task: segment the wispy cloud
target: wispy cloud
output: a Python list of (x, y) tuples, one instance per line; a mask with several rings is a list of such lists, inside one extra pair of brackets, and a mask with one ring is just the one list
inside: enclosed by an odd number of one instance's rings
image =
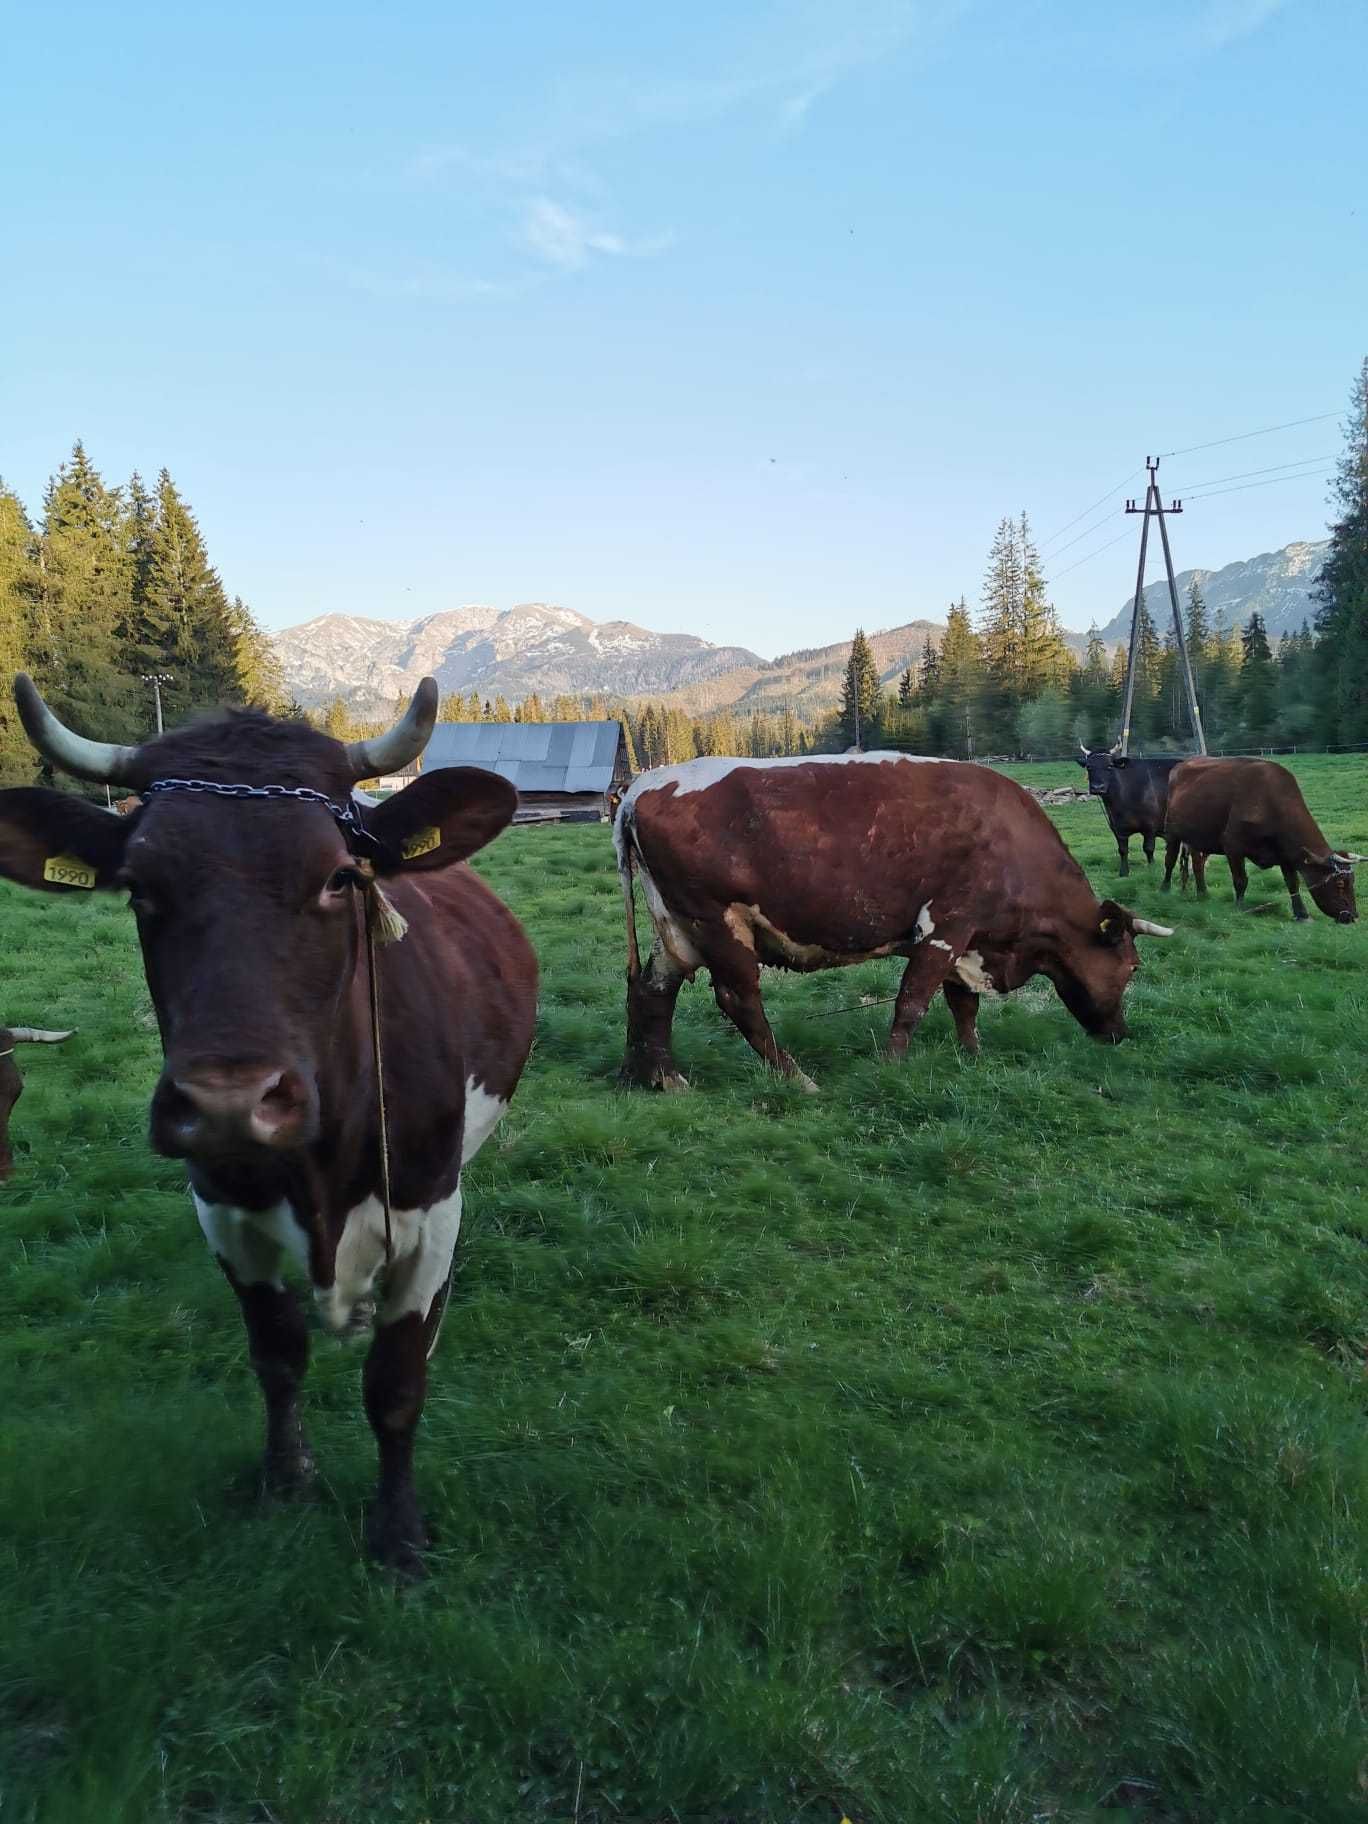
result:
[(526, 281), (501, 282), (451, 273), (434, 264), (422, 263), (401, 268), (377, 268), (340, 261), (328, 261), (328, 265), (342, 285), (355, 292), (383, 300), (412, 300), (461, 301), (484, 297), (508, 296), (525, 287)]
[(1285, 0), (1208, 0), (1193, 23), (1197, 42), (1205, 49), (1218, 50), (1255, 32), (1283, 7)]
[(520, 235), (521, 242), (538, 258), (547, 264), (569, 271), (584, 267), (594, 255), (618, 257), (641, 257), (662, 252), (672, 241), (666, 234), (633, 240), (598, 226), (587, 215), (540, 195), (527, 205)]

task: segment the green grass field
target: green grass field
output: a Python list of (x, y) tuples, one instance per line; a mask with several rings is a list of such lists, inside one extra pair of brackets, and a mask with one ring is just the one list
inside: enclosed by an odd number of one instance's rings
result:
[[(1158, 868), (1119, 881), (1101, 807), (1083, 802), (1055, 814), (1096, 887), (1179, 929), (1145, 945), (1124, 1047), (1095, 1046), (1042, 982), (982, 1012), (983, 1057), (962, 1060), (938, 1001), (900, 1069), (880, 1060), (890, 1008), (829, 1011), (896, 988), (896, 963), (766, 983), (777, 1032), (822, 1086), (816, 1101), (768, 1077), (698, 983), (681, 997), (677, 1048), (694, 1093), (659, 1099), (615, 1090), (622, 1040), (623, 912), (606, 828), (516, 829), (479, 861), (531, 930), (545, 973), (539, 1039), (519, 1099), (467, 1177), (467, 1226), (419, 1448), (419, 1482), (440, 1537), (428, 1583), (399, 1589), (360, 1558), (360, 1518), (374, 1470), (355, 1348), (318, 1337), (307, 1402), (325, 1483), (314, 1503), (258, 1508), (235, 1491), (259, 1448), (260, 1408), (234, 1300), (204, 1248), (177, 1168), (148, 1153), (143, 1121), (159, 1053), (128, 914), (121, 905), (0, 893), (4, 1017), (81, 1031), (65, 1048), (28, 1048), (13, 1181), (0, 1195), (4, 1310), (0, 1336), (0, 1819), (80, 1824), (739, 1820), (963, 1824), (1368, 1819), (1364, 1645), (1368, 1614), (1368, 1110), (1363, 1099), (1368, 926), (1292, 925), (1280, 876), (1252, 876), (1253, 913), (1235, 914), (1223, 862), (1207, 903), (1157, 893)], [(1297, 763), (1309, 801), (1334, 842), (1368, 850), (1368, 765), (1357, 757)], [(1077, 768), (1029, 768), (1033, 783), (1078, 782)]]

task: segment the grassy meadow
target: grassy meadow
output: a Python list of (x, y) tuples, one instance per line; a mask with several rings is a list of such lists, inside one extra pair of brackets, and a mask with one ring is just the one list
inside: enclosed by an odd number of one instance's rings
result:
[[(510, 830), (478, 862), (528, 926), (544, 966), (540, 1036), (514, 1109), (467, 1174), (466, 1228), (419, 1447), (419, 1484), (439, 1536), (427, 1584), (399, 1588), (360, 1558), (360, 1520), (374, 1471), (355, 1348), (317, 1335), (305, 1409), (324, 1478), (316, 1501), (260, 1508), (237, 1491), (260, 1446), (261, 1411), (235, 1303), (201, 1241), (179, 1169), (147, 1151), (144, 1110), (160, 1055), (128, 913), (119, 902), (0, 894), (4, 1018), (81, 1031), (64, 1048), (26, 1048), (13, 1181), (0, 1192), (0, 1820), (17, 1824), (494, 1824), (494, 1820), (871, 1824), (1335, 1823), (1368, 1820), (1364, 1647), (1368, 1616), (1368, 1105), (1368, 925), (1292, 924), (1278, 874), (1252, 874), (1249, 912), (1236, 914), (1219, 860), (1208, 902), (1158, 893), (1159, 866), (1120, 881), (1101, 806), (1083, 802), (1052, 812), (1096, 887), (1179, 929), (1149, 942), (1129, 1002), (1133, 1040), (1113, 1050), (1087, 1040), (1043, 981), (981, 1012), (982, 1058), (963, 1060), (939, 1000), (899, 1068), (880, 1059), (891, 1007), (851, 1004), (895, 991), (898, 964), (766, 981), (775, 1028), (822, 1089), (816, 1100), (768, 1077), (698, 983), (681, 996), (677, 1051), (694, 1091), (671, 1099), (618, 1092), (625, 937), (606, 827)], [(1362, 757), (1294, 763), (1331, 841), (1368, 851), (1368, 763)], [(1034, 783), (1078, 783), (1076, 767), (1017, 769)]]

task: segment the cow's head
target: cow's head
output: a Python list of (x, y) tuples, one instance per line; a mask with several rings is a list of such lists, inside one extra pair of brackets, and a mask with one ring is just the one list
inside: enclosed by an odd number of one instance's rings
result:
[(1301, 870), (1316, 905), (1326, 916), (1345, 924), (1356, 922), (1357, 916), (1353, 868), (1365, 857), (1346, 851), (1331, 851), (1328, 857), (1317, 860), (1306, 852), (1301, 863)]
[[(129, 749), (88, 741), (58, 723), (26, 677), (14, 686), (21, 717), (33, 744), (54, 764), (86, 780), (136, 788), (142, 807), (123, 818), (68, 794), (28, 788), (0, 792), (0, 876), (49, 892), (126, 889), (134, 913), (166, 1060), (152, 1103), (151, 1139), (158, 1150), (212, 1167), (214, 1161), (263, 1166), (320, 1138), (320, 1082), (347, 1070), (363, 991), (358, 963), (364, 931), (367, 871), (379, 878), (445, 867), (478, 850), (512, 819), (517, 793), (505, 780), (474, 768), (437, 769), (380, 804), (360, 806), (352, 796), (354, 783), (405, 766), (423, 750), (436, 717), (437, 685), (425, 678), (401, 722), (378, 739), (344, 744), (308, 726), (253, 712), (229, 712)], [(240, 797), (212, 788), (249, 787)]]
[(1119, 753), (1119, 744), (1111, 749), (1089, 750), (1080, 743), (1080, 749), (1075, 761), (1087, 772), (1089, 794), (1105, 798), (1111, 793), (1118, 782), (1118, 772), (1129, 764), (1127, 757)]
[(1094, 1038), (1117, 1043), (1128, 1035), (1123, 1009), (1123, 996), (1141, 961), (1134, 941), (1138, 935), (1169, 937), (1173, 930), (1137, 916), (1128, 908), (1111, 899), (1101, 902), (1093, 922), (1081, 932), (1072, 929), (1043, 966), (1070, 1012)]
[(70, 1031), (49, 1031), (31, 1028), (0, 1028), (0, 1182), (10, 1175), (13, 1162), (8, 1140), (8, 1125), (11, 1112), (22, 1093), (23, 1083), (14, 1054), (16, 1045), (27, 1042), (58, 1043), (71, 1036)]

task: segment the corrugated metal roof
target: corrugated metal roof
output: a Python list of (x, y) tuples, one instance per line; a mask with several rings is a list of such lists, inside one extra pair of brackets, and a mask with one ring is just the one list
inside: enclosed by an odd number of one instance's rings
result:
[(457, 765), (479, 766), (501, 774), (523, 793), (606, 793), (611, 787), (621, 728), (616, 720), (569, 723), (518, 724), (480, 723), (438, 723), (425, 751), (424, 770)]

